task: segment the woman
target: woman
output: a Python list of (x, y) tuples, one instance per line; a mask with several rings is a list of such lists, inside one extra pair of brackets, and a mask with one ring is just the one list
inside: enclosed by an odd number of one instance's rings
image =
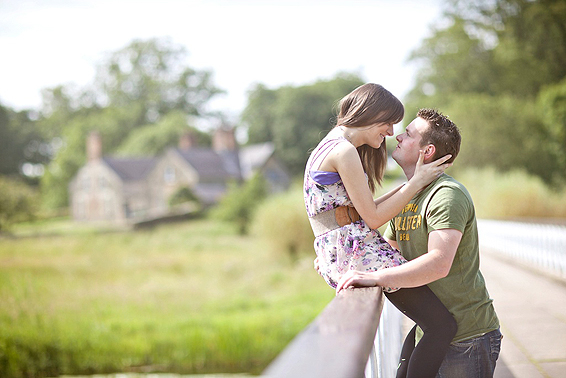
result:
[[(384, 138), (393, 135), (393, 125), (401, 121), (404, 115), (404, 107), (398, 99), (380, 85), (370, 83), (358, 87), (340, 101), (336, 125), (312, 152), (307, 164), (304, 179), (304, 195), (307, 213), (316, 237), (314, 245), (317, 256), (318, 271), (330, 286), (335, 288), (340, 277), (349, 270), (373, 271), (399, 265), (406, 262), (399, 252), (386, 243), (377, 229), (398, 214), (414, 195), (440, 175), (451, 164), (443, 164), (451, 155), (425, 165), (421, 153), (415, 175), (406, 183), (375, 200), (372, 195), (383, 176), (387, 160)], [(435, 377), (449, 345), (458, 328), (453, 317), (427, 286), (409, 289), (383, 288), (389, 300), (423, 329), (424, 335), (408, 359), (402, 359), (396, 377)]]

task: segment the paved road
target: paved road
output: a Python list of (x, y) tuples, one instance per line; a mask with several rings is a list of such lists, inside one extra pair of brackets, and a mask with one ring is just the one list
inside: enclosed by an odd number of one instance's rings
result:
[(547, 274), (530, 270), (526, 266), (512, 262), (484, 248), (481, 252), (481, 269), (500, 320), (503, 336), (502, 349), (496, 370), (495, 378), (566, 378), (566, 281), (552, 278)]

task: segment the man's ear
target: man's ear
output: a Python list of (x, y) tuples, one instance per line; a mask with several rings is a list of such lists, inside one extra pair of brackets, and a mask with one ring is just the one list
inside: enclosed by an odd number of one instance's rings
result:
[(423, 148), (424, 156), (424, 162), (430, 162), (435, 154), (436, 150), (435, 146), (432, 144), (428, 144)]

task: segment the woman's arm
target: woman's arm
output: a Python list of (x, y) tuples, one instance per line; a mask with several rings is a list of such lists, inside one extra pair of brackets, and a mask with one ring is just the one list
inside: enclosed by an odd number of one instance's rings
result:
[(388, 199), (389, 198), (403, 187), (406, 183), (404, 183), (400, 185), (386, 193), (379, 197), (374, 200), (374, 203), (377, 205), (382, 202)]
[(374, 201), (356, 148), (348, 143), (341, 143), (331, 151), (323, 163), (338, 172), (354, 206), (362, 218), (370, 228), (377, 229), (397, 215), (416, 193), (431, 182), (442, 173), (448, 165), (441, 164), (450, 157), (445, 157), (428, 164), (423, 164), (424, 155), (421, 151), (415, 174), (407, 183), (388, 193), (378, 201)]

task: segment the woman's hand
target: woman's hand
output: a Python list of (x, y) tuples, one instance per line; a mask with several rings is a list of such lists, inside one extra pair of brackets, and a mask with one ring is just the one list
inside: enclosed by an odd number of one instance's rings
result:
[(379, 271), (373, 272), (365, 272), (352, 270), (345, 273), (341, 278), (337, 286), (336, 291), (337, 295), (341, 290), (346, 289), (349, 287), (368, 287), (379, 286)]
[(442, 164), (446, 161), (451, 158), (452, 155), (448, 154), (434, 161), (424, 165), (424, 153), (421, 149), (419, 152), (419, 157), (416, 166), (415, 173), (411, 181), (414, 180), (415, 184), (422, 188), (428, 185), (442, 174), (443, 174), (446, 169), (453, 165), (452, 163)]

